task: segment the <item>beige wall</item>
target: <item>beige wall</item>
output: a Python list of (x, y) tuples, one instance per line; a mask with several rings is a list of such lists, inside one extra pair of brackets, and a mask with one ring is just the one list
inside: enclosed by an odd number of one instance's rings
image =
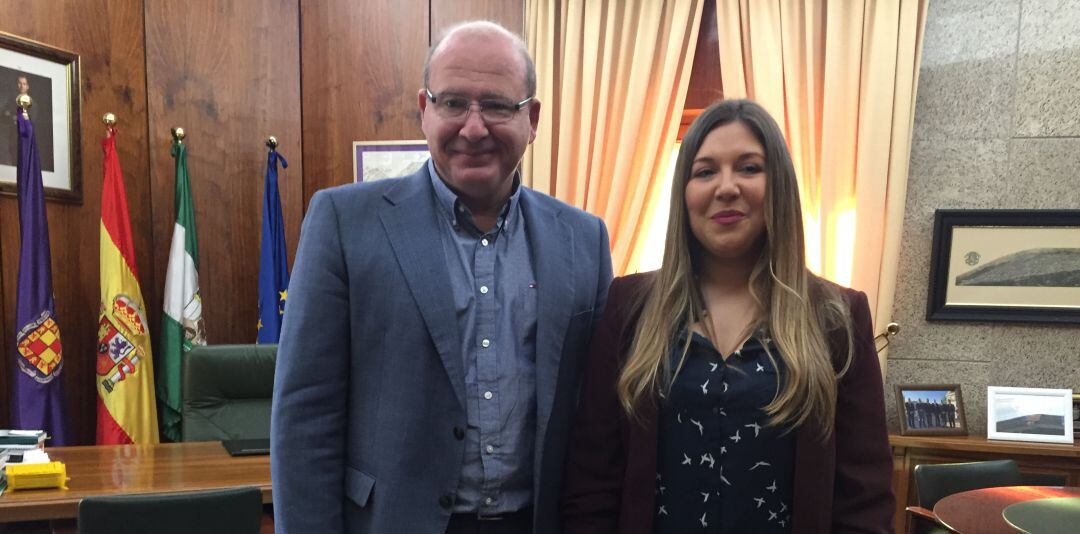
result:
[(898, 431), (892, 386), (901, 383), (961, 383), (971, 435), (986, 435), (986, 389), (989, 385), (1080, 389), (1080, 327), (1023, 324), (927, 322), (925, 317), (934, 209), (967, 209), (981, 208), (1080, 209), (1080, 3), (1043, 0), (931, 0), (928, 13), (916, 109), (907, 202), (894, 318), (904, 329), (893, 343), (888, 364), (887, 390), (890, 430)]

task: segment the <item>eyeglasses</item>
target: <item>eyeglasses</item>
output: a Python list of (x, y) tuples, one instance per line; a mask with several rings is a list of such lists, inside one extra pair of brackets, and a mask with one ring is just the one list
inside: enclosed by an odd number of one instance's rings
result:
[[(435, 96), (429, 89), (425, 88), (426, 96), (434, 106), (436, 112), (440, 117), (450, 120), (465, 120), (472, 109), (474, 101), (458, 95), (446, 94)], [(535, 96), (531, 96), (516, 103), (511, 103), (506, 101), (489, 99), (475, 101), (484, 122), (488, 124), (497, 124), (505, 122), (513, 118), (518, 111), (534, 100)]]

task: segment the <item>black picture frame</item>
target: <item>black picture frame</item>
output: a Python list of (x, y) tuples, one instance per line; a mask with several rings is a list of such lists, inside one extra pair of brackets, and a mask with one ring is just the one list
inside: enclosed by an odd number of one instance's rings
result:
[[(894, 388), (901, 435), (928, 436), (939, 436), (944, 435), (963, 436), (968, 434), (966, 417), (960, 384), (895, 384)], [(933, 423), (925, 426), (919, 422), (920, 417), (926, 417), (926, 415), (910, 410), (908, 400), (916, 401), (937, 395), (942, 392), (953, 393), (953, 400), (944, 404), (955, 408), (950, 421), (950, 412), (944, 411), (929, 415), (939, 417), (944, 424)]]
[(15, 96), (23, 90), (21, 84), (16, 91), (14, 83), (18, 78), (27, 78), (29, 82), (29, 94), (35, 101), (29, 112), (35, 131), (42, 165), (45, 199), (78, 204), (82, 203), (82, 183), (80, 117), (80, 58), (75, 53), (19, 36), (0, 32), (0, 130), (0, 180), (0, 195), (15, 196), (17, 192), (15, 177), (16, 159), (14, 130)]
[[(1070, 270), (1075, 262), (1080, 262), (1080, 245), (1073, 249), (1070, 243), (1080, 243), (1080, 210), (937, 210), (935, 214), (926, 317), (928, 321), (952, 321), (1080, 323), (1080, 270)], [(971, 243), (989, 244), (997, 252), (981, 259), (977, 250), (965, 251)], [(957, 229), (962, 229), (964, 236), (972, 235), (979, 238), (957, 237)], [(967, 267), (953, 265), (960, 256)], [(1064, 246), (1042, 246), (1061, 242)], [(1078, 285), (1059, 286), (1063, 283)]]

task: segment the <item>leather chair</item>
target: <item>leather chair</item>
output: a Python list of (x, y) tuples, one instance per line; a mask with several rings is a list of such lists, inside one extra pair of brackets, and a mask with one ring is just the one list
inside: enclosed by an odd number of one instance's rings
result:
[(183, 402), (182, 441), (203, 441), (245, 439), (269, 439), (271, 406), (277, 345), (213, 345), (195, 347), (182, 358), (182, 394)]
[(946, 533), (950, 531), (942, 527), (936, 520), (932, 512), (934, 506), (941, 499), (952, 494), (982, 488), (1021, 485), (1022, 481), (1016, 462), (1012, 459), (991, 461), (945, 464), (923, 464), (915, 466), (914, 475), (919, 507), (907, 507), (915, 533)]
[(186, 534), (196, 532), (203, 534), (259, 534), (262, 515), (262, 499), (260, 489), (253, 487), (244, 487), (199, 492), (88, 497), (80, 501), (78, 508), (78, 534)]

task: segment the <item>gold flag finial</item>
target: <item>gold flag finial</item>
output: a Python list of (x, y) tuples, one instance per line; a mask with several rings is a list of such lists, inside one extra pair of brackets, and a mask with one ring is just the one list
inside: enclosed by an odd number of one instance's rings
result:
[(29, 119), (28, 111), (33, 104), (33, 100), (29, 95), (24, 93), (17, 96), (16, 101), (17, 106), (22, 110), (24, 118)]
[(276, 149), (278, 145), (278, 141), (276, 137), (271, 135), (267, 138), (266, 142), (266, 146), (272, 150)]
[(182, 142), (186, 136), (184, 129), (181, 127), (175, 127), (171, 129), (172, 135), (175, 141)]
[(107, 138), (111, 137), (115, 134), (116, 128), (115, 126), (117, 121), (115, 113), (110, 112), (106, 112), (102, 117), (102, 121), (106, 127), (106, 134)]

